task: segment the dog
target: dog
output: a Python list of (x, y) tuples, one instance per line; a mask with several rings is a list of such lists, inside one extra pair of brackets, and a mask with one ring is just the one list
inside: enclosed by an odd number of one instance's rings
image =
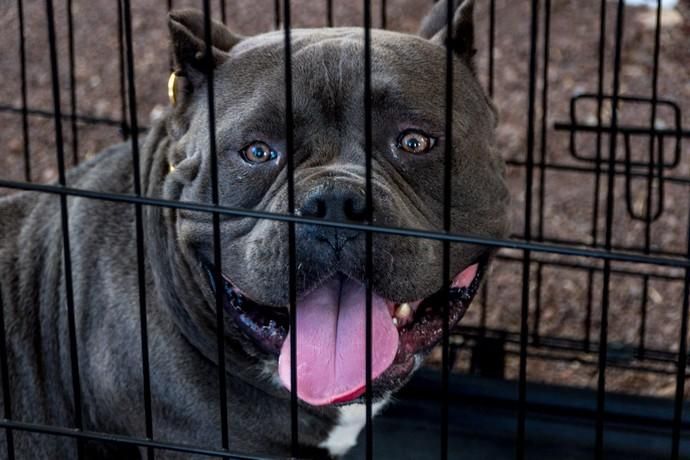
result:
[[(222, 207), (288, 214), (287, 155), (294, 163), (294, 210), (302, 218), (437, 231), (444, 229), (444, 170), (451, 171), (450, 231), (496, 238), (506, 236), (509, 197), (494, 137), (496, 113), (474, 74), (472, 0), (456, 1), (450, 37), (446, 25), (446, 2), (438, 2), (424, 19), (418, 35), (371, 30), (372, 208), (367, 207), (365, 180), (364, 34), (362, 28), (292, 29), (293, 148), (287, 150), (283, 31), (242, 38), (216, 21), (211, 24), (211, 55), (206, 55), (204, 16), (196, 10), (174, 10), (169, 17), (174, 74), (170, 81), (171, 106), (141, 142), (141, 193), (148, 198), (208, 204), (214, 203), (210, 144), (208, 84), (214, 87), (218, 201)], [(290, 312), (289, 225), (285, 221), (219, 214), (220, 259), (214, 258), (213, 215), (192, 209), (147, 205), (142, 207), (144, 272), (153, 435), (156, 440), (214, 448), (222, 447), (216, 298), (221, 299), (229, 447), (232, 452), (283, 457), (291, 455), (290, 372), (296, 368), (300, 456), (311, 458), (339, 457), (348, 451), (364, 424), (366, 291), (366, 238), (364, 232), (307, 222), (294, 224), (297, 303)], [(73, 428), (79, 419), (84, 430), (144, 438), (146, 433), (135, 206), (129, 203), (68, 196), (71, 279), (66, 274), (59, 196), (23, 191), (0, 200), (0, 296), (4, 314), (12, 420)], [(371, 304), (373, 409), (376, 413), (407, 380), (442, 336), (441, 302), (447, 298), (450, 326), (459, 322), (490, 263), (493, 251), (480, 245), (450, 244), (450, 279), (444, 284), (442, 242), (396, 234), (372, 233)], [(77, 458), (79, 448), (84, 458), (145, 458), (145, 448), (13, 430), (16, 459)], [(134, 191), (131, 144), (111, 147), (67, 173), (67, 184), (74, 188), (124, 194)], [(73, 294), (81, 411), (75, 411), (67, 282)], [(452, 140), (445, 139), (446, 43), (453, 49)], [(192, 454), (159, 449), (157, 459), (195, 458)], [(451, 140), (452, 164), (445, 164), (444, 151)], [(296, 362), (292, 362), (291, 334), (296, 334)], [(2, 436), (0, 451), (5, 455), (8, 441)], [(296, 331), (290, 330), (290, 315), (295, 315)]]

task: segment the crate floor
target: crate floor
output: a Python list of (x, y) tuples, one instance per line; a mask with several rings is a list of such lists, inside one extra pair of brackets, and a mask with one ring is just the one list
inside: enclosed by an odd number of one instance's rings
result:
[[(450, 382), (449, 429), (448, 459), (514, 459), (517, 418), (517, 382), (453, 375)], [(594, 458), (596, 403), (596, 392), (568, 387), (529, 384), (527, 390), (529, 410), (526, 425), (526, 459), (582, 460)], [(422, 370), (399, 396), (398, 400), (374, 420), (374, 459), (411, 459), (420, 460), (440, 458), (440, 380), (437, 372)], [(605, 426), (605, 458), (614, 460), (651, 459), (668, 459), (671, 455), (673, 401), (664, 399), (634, 397), (617, 394), (606, 394), (607, 420)], [(690, 405), (685, 405), (680, 458), (690, 458)], [(364, 433), (361, 433), (358, 445), (344, 458), (351, 460), (364, 458)]]

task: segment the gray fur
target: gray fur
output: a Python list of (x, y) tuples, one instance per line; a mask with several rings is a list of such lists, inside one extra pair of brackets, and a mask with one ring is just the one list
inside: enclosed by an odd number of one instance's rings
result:
[[(200, 14), (185, 10), (172, 13), (170, 21), (180, 100), (151, 130), (141, 145), (142, 190), (147, 197), (211, 203), (206, 71), (214, 66), (220, 203), (225, 206), (276, 212), (287, 212), (285, 157), (274, 164), (247, 166), (236, 152), (257, 138), (284, 152), (283, 34), (276, 32), (249, 38), (238, 37), (215, 23), (213, 59), (205, 59)], [(158, 440), (220, 448), (220, 429), (214, 295), (201, 260), (212, 261), (212, 221), (208, 214), (146, 206), (144, 212), (146, 283), (154, 436)], [(127, 204), (70, 197), (68, 203), (73, 285), (85, 429), (134, 436), (145, 436), (134, 206)], [(25, 191), (0, 200), (0, 292), (6, 329), (13, 419), (66, 427), (75, 425), (72, 389), (59, 197)], [(374, 221), (378, 224), (434, 230), (442, 229), (445, 50), (434, 40), (374, 29), (372, 43)], [(361, 28), (293, 30), (296, 207), (299, 213), (313, 193), (345, 189), (360, 194), (364, 190), (363, 107), (363, 40)], [(465, 53), (455, 60), (452, 231), (498, 237), (505, 235), (508, 196), (502, 177), (503, 166), (494, 145), (495, 113), (473, 74)], [(233, 451), (284, 456), (289, 454), (289, 393), (275, 385), (275, 359), (260, 353), (226, 316), (226, 364), (230, 446)], [(222, 272), (255, 301), (280, 307), (288, 303), (287, 224), (274, 221), (221, 216)], [(441, 243), (409, 238), (374, 235), (374, 291), (393, 300), (421, 298), (440, 289)], [(337, 270), (359, 279), (364, 275), (364, 238), (355, 234), (338, 252), (329, 243), (341, 237), (313, 226), (297, 225), (298, 291), (304, 293)], [(130, 145), (122, 144), (108, 149), (68, 174), (69, 187), (127, 194), (133, 191)], [(18, 458), (76, 458), (76, 442), (72, 439), (13, 432)], [(300, 406), (300, 441), (307, 450), (325, 440), (336, 416), (335, 408)], [(413, 123), (439, 137), (438, 146), (423, 158), (403, 155), (391, 145), (402, 128)], [(451, 267), (460, 271), (484, 250), (471, 245), (452, 245)], [(87, 445), (87, 458), (136, 458), (137, 451)], [(187, 454), (159, 451), (156, 458), (193, 458)], [(461, 30), (468, 18), (460, 15), (456, 25)], [(318, 450), (304, 451), (306, 457), (323, 455)], [(0, 457), (5, 453), (4, 438), (0, 440)]]

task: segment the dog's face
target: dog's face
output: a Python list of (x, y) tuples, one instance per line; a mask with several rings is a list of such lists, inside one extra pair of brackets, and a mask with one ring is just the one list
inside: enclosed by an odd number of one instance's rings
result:
[[(284, 214), (288, 212), (287, 157), (291, 154), (294, 164), (294, 212), (304, 217), (362, 224), (367, 220), (365, 173), (364, 37), (361, 29), (292, 30), (293, 150), (287, 151), (284, 52), (284, 32), (277, 32), (240, 39), (218, 23), (213, 25), (213, 58), (204, 59), (203, 20), (199, 12), (181, 11), (170, 15), (177, 76), (174, 86), (175, 103), (167, 122), (172, 143), (167, 158), (174, 167), (165, 179), (167, 193), (184, 201), (212, 203), (212, 192), (207, 80), (209, 66), (213, 68), (219, 201), (222, 206)], [(306, 404), (321, 405), (348, 402), (362, 396), (365, 387), (366, 259), (365, 233), (319, 225), (295, 224), (296, 304), (289, 312), (289, 225), (283, 221), (238, 217), (220, 217), (222, 287), (213, 282), (213, 227), (210, 215), (181, 211), (171, 221), (176, 247), (192, 275), (179, 299), (194, 297), (184, 308), (198, 310), (187, 314), (214, 343), (215, 289), (222, 289), (230, 370), (251, 379), (249, 368), (265, 370), (289, 389), (291, 367), (297, 368), (297, 394)], [(444, 227), (444, 170), (451, 169), (450, 231), (498, 238), (505, 234), (507, 197), (499, 156), (494, 150), (494, 113), (471, 68), (472, 41), (471, 2), (465, 2), (456, 11), (451, 42), (454, 46), (452, 140), (446, 139), (446, 92), (445, 9), (442, 1), (425, 21), (420, 37), (373, 29), (371, 37), (372, 220), (375, 225), (441, 231)], [(372, 237), (372, 375), (377, 396), (394, 390), (404, 382), (427, 351), (441, 339), (443, 299), (449, 299), (450, 326), (460, 319), (476, 291), (489, 259), (486, 248), (464, 244), (450, 245), (450, 279), (443, 281), (443, 243), (426, 239), (376, 233)], [(291, 363), (289, 315), (296, 314), (297, 363)], [(444, 164), (446, 143), (452, 142), (452, 164)]]

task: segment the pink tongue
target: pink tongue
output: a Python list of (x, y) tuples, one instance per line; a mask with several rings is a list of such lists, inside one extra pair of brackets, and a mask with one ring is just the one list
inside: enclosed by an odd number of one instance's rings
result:
[[(366, 344), (365, 335), (366, 311), (365, 286), (352, 280), (333, 279), (298, 302), (296, 307), (297, 359), (297, 390), (299, 398), (312, 405), (321, 405), (352, 400), (365, 392), (365, 368)], [(392, 363), (398, 350), (399, 336), (385, 300), (372, 293), (372, 380), (382, 374)], [(291, 362), (291, 350), (290, 337), (291, 331), (286, 338), (279, 357), (279, 375), (284, 386), (290, 390)]]

